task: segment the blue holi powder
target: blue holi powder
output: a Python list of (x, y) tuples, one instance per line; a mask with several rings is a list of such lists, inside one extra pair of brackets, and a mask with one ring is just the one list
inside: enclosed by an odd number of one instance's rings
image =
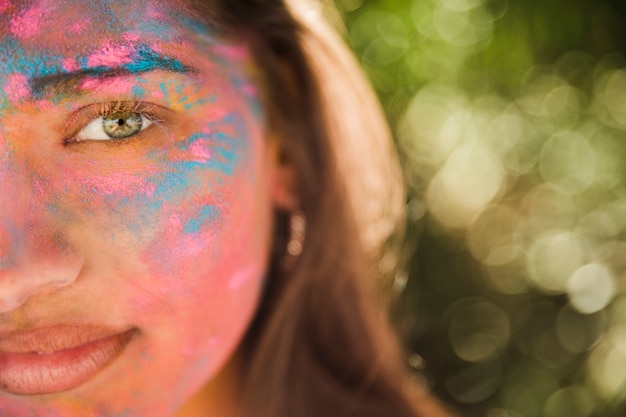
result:
[(159, 88), (162, 93), (163, 93), (164, 97), (167, 97), (168, 92), (167, 91), (167, 84), (164, 82), (162, 82), (159, 84)]
[(62, 57), (57, 55), (47, 54), (46, 53), (33, 55), (26, 52), (15, 38), (6, 36), (0, 42), (0, 49), (2, 56), (0, 63), (0, 74), (8, 74), (18, 72), (30, 77), (51, 75), (60, 72), (61, 68)]
[(204, 133), (195, 133), (190, 136), (183, 142), (177, 145), (178, 148), (185, 151), (189, 150), (190, 147), (196, 142), (203, 139), (211, 139), (212, 135)]
[[(90, 77), (107, 77), (126, 74), (137, 74), (159, 70), (177, 72), (186, 72), (187, 68), (177, 59), (162, 55), (154, 51), (147, 44), (138, 44), (135, 48), (132, 62), (126, 63), (117, 67), (104, 66), (88, 67), (88, 56), (75, 57), (78, 68), (74, 71), (65, 71), (61, 65), (66, 57), (43, 53), (26, 53), (17, 40), (11, 37), (6, 37), (0, 41), (0, 50), (5, 59), (0, 60), (0, 74), (21, 73), (30, 79), (30, 85), (34, 98), (41, 99), (45, 91), (45, 86), (50, 83), (65, 82), (66, 88), (72, 82), (77, 88), (82, 79)], [(0, 108), (6, 107), (8, 103), (8, 97), (6, 93), (6, 76), (0, 79)], [(137, 95), (145, 94), (144, 90), (139, 88), (132, 92)], [(53, 97), (53, 101), (59, 101), (62, 97)], [(167, 93), (162, 84), (161, 88), (164, 93)]]
[(133, 96), (140, 98), (144, 97), (146, 93), (145, 89), (139, 85), (134, 85), (131, 89), (131, 94), (132, 92)]
[(113, 68), (108, 66), (104, 66), (88, 67), (88, 57), (81, 57), (77, 59), (79, 66), (79, 70), (86, 72), (90, 75), (96, 75), (113, 71), (132, 74), (138, 74), (158, 70), (163, 70), (177, 72), (186, 72), (187, 68), (178, 60), (174, 58), (162, 55), (152, 50), (148, 45), (140, 43), (136, 45), (132, 62), (123, 64), (118, 67)]
[(122, 65), (123, 69), (133, 74), (157, 70), (168, 70), (176, 72), (184, 72), (188, 69), (180, 61), (174, 58), (161, 55), (154, 51), (147, 44), (138, 44), (135, 51), (136, 57), (133, 62)]
[(171, 171), (166, 173), (153, 181), (157, 184), (153, 199), (160, 201), (176, 201), (180, 194), (185, 194), (194, 182), (194, 178), (189, 171), (193, 168), (183, 166), (180, 164), (173, 164), (170, 167)]
[(62, 57), (50, 54), (45, 54), (29, 55), (14, 37), (7, 36), (0, 39), (0, 54), (2, 57), (0, 60), (0, 74), (6, 75), (0, 78), (0, 110), (9, 105), (9, 101), (6, 89), (7, 74), (18, 73), (22, 74), (29, 78), (46, 76), (55, 74), (61, 71), (61, 67)]
[[(263, 116), (263, 110), (259, 100), (254, 94), (242, 93), (243, 96), (248, 106), (252, 112), (255, 117), (260, 118)], [(250, 80), (237, 75), (235, 75), (230, 77), (230, 81), (233, 86), (238, 90), (242, 92), (244, 91), (250, 82)]]
[(204, 104), (207, 102), (207, 99), (201, 98), (202, 99), (198, 99), (191, 103), (184, 104), (183, 107), (185, 110), (189, 110), (194, 107), (197, 106)]
[(198, 233), (203, 225), (208, 221), (214, 220), (217, 215), (217, 209), (213, 206), (209, 206), (207, 205), (200, 209), (195, 218), (191, 219), (184, 224), (183, 230), (185, 233), (190, 234)]
[[(234, 138), (222, 132), (217, 131), (209, 134), (205, 133), (196, 133), (191, 135), (183, 142), (176, 146), (183, 151), (188, 151), (195, 143), (201, 140), (208, 140), (212, 143), (211, 148), (212, 158), (204, 162), (189, 161), (173, 163), (177, 170), (181, 169), (185, 170), (198, 168), (215, 170), (225, 175), (233, 175), (236, 164), (238, 162), (240, 149), (242, 145), (242, 140), (246, 136), (241, 136), (238, 138)], [(211, 123), (208, 125), (215, 128), (216, 123)]]

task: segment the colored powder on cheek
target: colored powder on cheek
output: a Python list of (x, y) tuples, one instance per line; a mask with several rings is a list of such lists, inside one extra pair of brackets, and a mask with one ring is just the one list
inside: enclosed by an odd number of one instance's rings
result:
[(229, 281), (229, 288), (232, 290), (236, 290), (258, 274), (259, 274), (260, 267), (252, 265), (246, 268), (237, 272), (233, 275)]
[(98, 185), (98, 190), (107, 195), (119, 197), (130, 197), (137, 194), (147, 197), (151, 197), (154, 193), (156, 189), (156, 185), (141, 178), (125, 176), (120, 174), (119, 176), (112, 176), (107, 178), (103, 178)]
[(205, 140), (199, 140), (191, 142), (189, 149), (194, 157), (195, 162), (205, 163), (211, 159), (212, 155), (209, 148), (210, 144)]
[(26, 39), (31, 38), (39, 34), (40, 30), (40, 25), (42, 17), (45, 15), (45, 9), (41, 6), (35, 6), (21, 13), (12, 19), (10, 23), (10, 28), (13, 35), (19, 39)]
[(7, 96), (11, 101), (15, 102), (27, 97), (30, 93), (30, 87), (29, 89), (28, 79), (25, 75), (17, 73), (13, 73), (15, 74), (10, 74), (7, 78), (5, 89)]
[(195, 218), (188, 220), (185, 224), (183, 228), (184, 233), (190, 234), (194, 234), (199, 232), (204, 224), (209, 221), (215, 218), (216, 216), (215, 208), (212, 206), (205, 206), (200, 210)]

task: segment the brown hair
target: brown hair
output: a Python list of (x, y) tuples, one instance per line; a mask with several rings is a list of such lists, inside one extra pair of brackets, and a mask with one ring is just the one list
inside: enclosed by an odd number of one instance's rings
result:
[(406, 417), (443, 415), (427, 396), (410, 399), (406, 389), (406, 375), (398, 345), (382, 311), (372, 300), (372, 283), (385, 240), (400, 222), (403, 203), (402, 182), (388, 132), (377, 103), (354, 60), (318, 17), (298, 10), (295, 2), (290, 6), (279, 0), (214, 0), (202, 7), (213, 25), (247, 41), (260, 68), (270, 131), (279, 135), (286, 162), (296, 170), (299, 205), (309, 224), (302, 253), (289, 271), (280, 266), (285, 252), (288, 213), (276, 212), (275, 248), (263, 298), (254, 322), (240, 348), (243, 364), (241, 410), (244, 417), (398, 416)]

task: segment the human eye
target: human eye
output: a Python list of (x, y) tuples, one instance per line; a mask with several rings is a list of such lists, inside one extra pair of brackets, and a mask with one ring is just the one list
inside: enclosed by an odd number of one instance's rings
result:
[(83, 111), (79, 119), (87, 121), (79, 127), (75, 133), (65, 140), (66, 144), (79, 142), (96, 141), (112, 141), (129, 140), (155, 123), (160, 121), (153, 111), (154, 106), (141, 102), (116, 102), (92, 106)]

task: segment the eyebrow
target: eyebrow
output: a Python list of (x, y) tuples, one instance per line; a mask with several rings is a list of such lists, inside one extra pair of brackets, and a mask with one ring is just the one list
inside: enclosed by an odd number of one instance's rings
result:
[(41, 99), (48, 96), (61, 95), (66, 95), (78, 92), (83, 81), (87, 79), (103, 79), (142, 74), (159, 70), (186, 74), (198, 72), (194, 68), (183, 64), (177, 59), (159, 54), (151, 50), (141, 49), (135, 51), (135, 56), (132, 61), (114, 67), (106, 66), (98, 66), (67, 72), (62, 72), (30, 78), (29, 83), (34, 98)]

